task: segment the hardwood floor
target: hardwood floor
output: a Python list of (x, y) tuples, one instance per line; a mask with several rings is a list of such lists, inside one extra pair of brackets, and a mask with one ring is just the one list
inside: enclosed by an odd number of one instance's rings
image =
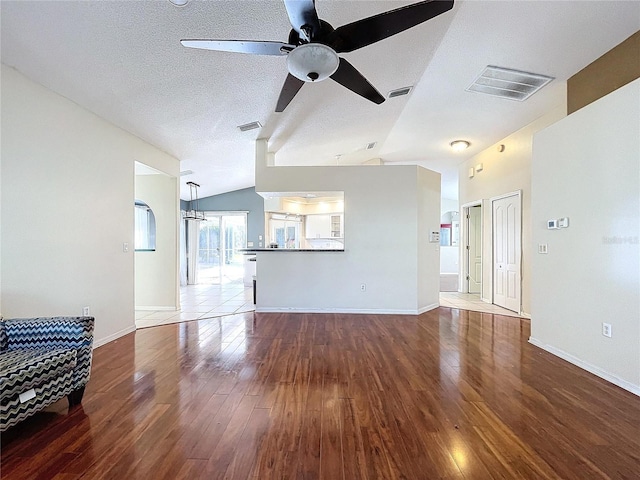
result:
[(418, 316), (397, 316), (306, 314), (246, 314), (143, 329), (95, 350), (91, 379), (82, 406), (67, 413), (66, 400), (2, 434), (2, 479), (76, 478), (161, 479), (494, 479), (640, 479), (640, 399), (527, 343), (530, 322), (522, 319), (443, 308)]

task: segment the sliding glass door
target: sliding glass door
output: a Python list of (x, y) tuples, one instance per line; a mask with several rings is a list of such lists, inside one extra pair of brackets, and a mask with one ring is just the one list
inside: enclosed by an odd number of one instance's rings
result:
[(218, 284), (221, 280), (221, 228), (220, 230), (221, 218), (218, 216), (209, 216), (205, 214), (205, 221), (199, 222), (198, 248), (197, 283), (202, 284)]
[(205, 221), (199, 222), (197, 280), (198, 284), (217, 284), (233, 282), (242, 282), (243, 276), (243, 268), (242, 255), (238, 250), (246, 247), (247, 215), (243, 212), (205, 212)]

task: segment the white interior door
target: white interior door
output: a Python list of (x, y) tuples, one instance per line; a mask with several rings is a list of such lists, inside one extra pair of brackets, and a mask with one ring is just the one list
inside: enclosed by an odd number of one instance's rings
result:
[(468, 283), (468, 292), (477, 294), (481, 293), (482, 283), (482, 246), (481, 242), (482, 236), (481, 213), (481, 206), (477, 205), (469, 208), (467, 217), (468, 233), (468, 243), (467, 247), (468, 257), (468, 271), (467, 275)]
[(493, 224), (493, 303), (519, 313), (521, 304), (521, 270), (520, 266), (521, 250), (521, 199), (519, 194), (509, 196), (492, 200)]

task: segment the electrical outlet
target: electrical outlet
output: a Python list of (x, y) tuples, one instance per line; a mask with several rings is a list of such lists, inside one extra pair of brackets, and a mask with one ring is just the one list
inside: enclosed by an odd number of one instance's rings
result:
[(366, 290), (366, 284), (364, 283), (363, 282), (360, 286), (360, 290), (363, 292), (367, 291)]
[(607, 337), (611, 338), (612, 336), (612, 329), (611, 324), (606, 323), (602, 323), (602, 334)]
[(129, 243), (127, 242), (123, 242), (123, 253), (125, 253), (129, 252)]
[(547, 254), (548, 252), (548, 244), (538, 244), (538, 253), (541, 254)]
[(84, 308), (83, 306), (83, 316), (90, 316), (90, 308), (89, 306), (85, 306)]

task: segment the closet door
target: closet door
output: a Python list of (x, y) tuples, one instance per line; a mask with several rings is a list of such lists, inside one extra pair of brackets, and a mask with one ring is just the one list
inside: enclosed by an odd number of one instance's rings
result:
[(493, 224), (493, 303), (502, 307), (520, 313), (521, 301), (521, 198), (519, 193), (492, 200)]

